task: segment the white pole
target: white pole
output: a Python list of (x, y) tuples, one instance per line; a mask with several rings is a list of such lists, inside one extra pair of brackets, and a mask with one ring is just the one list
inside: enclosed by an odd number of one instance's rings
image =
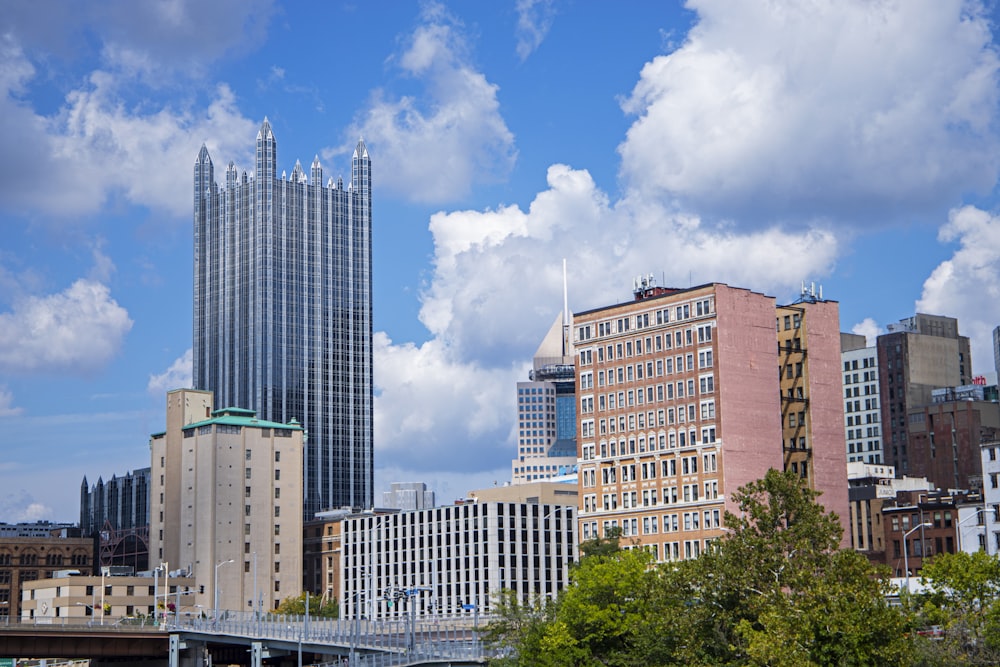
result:
[(100, 625), (104, 625), (105, 607), (105, 573), (102, 567), (101, 580), (101, 608)]
[(163, 603), (164, 607), (163, 620), (166, 625), (168, 618), (168, 607), (169, 581), (169, 564), (165, 561), (162, 565), (164, 572), (164, 599)]

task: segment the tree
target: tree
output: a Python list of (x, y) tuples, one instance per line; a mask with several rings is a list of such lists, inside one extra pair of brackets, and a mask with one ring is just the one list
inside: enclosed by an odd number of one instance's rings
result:
[(921, 571), (921, 581), (927, 588), (926, 592), (912, 595), (906, 600), (915, 616), (913, 624), (923, 661), (928, 664), (953, 664), (959, 661), (975, 664), (999, 664), (1000, 658), (1000, 559), (981, 551), (970, 553), (963, 552), (939, 554), (924, 565)]
[(853, 550), (838, 550), (841, 534), (839, 520), (816, 503), (817, 494), (795, 475), (771, 470), (763, 477), (732, 494), (740, 513), (725, 515), (727, 533), (698, 558), (654, 566), (644, 550), (612, 551), (608, 540), (596, 542), (571, 572), (571, 584), (553, 604), (541, 607), (500, 604), (511, 613), (504, 627), (519, 630), (502, 635), (514, 649), (505, 665), (640, 667), (662, 665), (909, 665), (912, 646), (906, 641), (904, 616), (887, 602), (888, 572), (875, 568)]
[[(336, 600), (332, 598), (324, 602), (321, 597), (309, 595), (309, 613), (311, 617), (333, 618), (337, 618), (339, 614), (338, 604)], [(296, 596), (290, 597), (283, 599), (276, 610), (278, 614), (299, 615), (305, 615), (306, 605), (306, 592)]]
[(678, 650), (690, 664), (813, 665), (907, 664), (909, 650), (904, 638), (904, 618), (887, 604), (888, 580), (886, 571), (875, 569), (864, 557), (850, 550), (837, 550), (842, 532), (837, 516), (827, 512), (815, 501), (818, 494), (793, 473), (770, 470), (763, 479), (751, 483), (732, 494), (740, 514), (725, 514), (727, 533), (707, 553), (664, 578), (665, 583), (682, 586), (691, 596), (691, 611), (677, 630), (686, 640)]

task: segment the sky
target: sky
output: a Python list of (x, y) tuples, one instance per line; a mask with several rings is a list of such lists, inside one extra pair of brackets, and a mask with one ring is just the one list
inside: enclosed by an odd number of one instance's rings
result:
[(716, 281), (760, 291), (790, 303), (811, 282), (840, 304), (841, 329), (873, 336), (918, 311), (955, 317), (972, 341), (974, 373), (992, 376), (991, 330), (1000, 322), (1000, 66), (996, 3), (953, 0), (721, 0), (592, 2), (588, 0), (274, 2), (270, 0), (13, 1), (0, 14), (0, 406), (0, 521), (78, 521), (80, 485), (149, 465), (148, 435), (165, 429), (165, 391), (191, 385), (192, 173), (199, 147), (206, 144), (215, 163), (250, 168), (257, 128), (267, 116), (277, 137), (279, 170), (319, 158), (327, 175), (349, 177), (351, 151), (362, 136), (372, 157), (376, 503), (392, 481), (425, 481), (443, 503), (511, 478), (517, 381), (526, 379), (532, 355), (562, 307), (562, 260), (567, 262), (570, 310), (580, 311), (629, 300), (635, 276), (653, 274), (660, 285), (682, 287)]

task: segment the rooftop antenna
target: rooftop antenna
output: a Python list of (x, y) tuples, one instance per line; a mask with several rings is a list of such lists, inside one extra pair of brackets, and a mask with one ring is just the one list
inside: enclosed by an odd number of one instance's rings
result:
[(567, 266), (566, 259), (563, 257), (563, 295), (564, 299), (563, 310), (563, 326), (562, 349), (562, 357), (567, 356), (568, 348), (568, 344), (570, 333), (570, 316), (568, 306)]

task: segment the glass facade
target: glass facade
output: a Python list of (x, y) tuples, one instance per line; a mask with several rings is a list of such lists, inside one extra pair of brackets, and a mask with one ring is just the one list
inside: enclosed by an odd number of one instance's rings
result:
[(193, 367), (195, 388), (215, 392), (215, 408), (237, 407), (255, 410), (260, 419), (284, 423), (296, 420), (306, 428), (303, 499), (304, 518), (311, 519), (318, 510), (343, 507), (370, 508), (373, 501), (371, 260), (371, 199), (370, 158), (362, 140), (353, 154), (351, 182), (345, 190), (342, 180), (324, 182), (319, 159), (313, 161), (308, 177), (297, 161), (290, 177), (277, 174), (276, 140), (266, 118), (257, 136), (254, 173), (239, 172), (231, 161), (226, 168), (224, 188), (215, 183), (213, 162), (203, 145), (194, 167), (194, 230)]

